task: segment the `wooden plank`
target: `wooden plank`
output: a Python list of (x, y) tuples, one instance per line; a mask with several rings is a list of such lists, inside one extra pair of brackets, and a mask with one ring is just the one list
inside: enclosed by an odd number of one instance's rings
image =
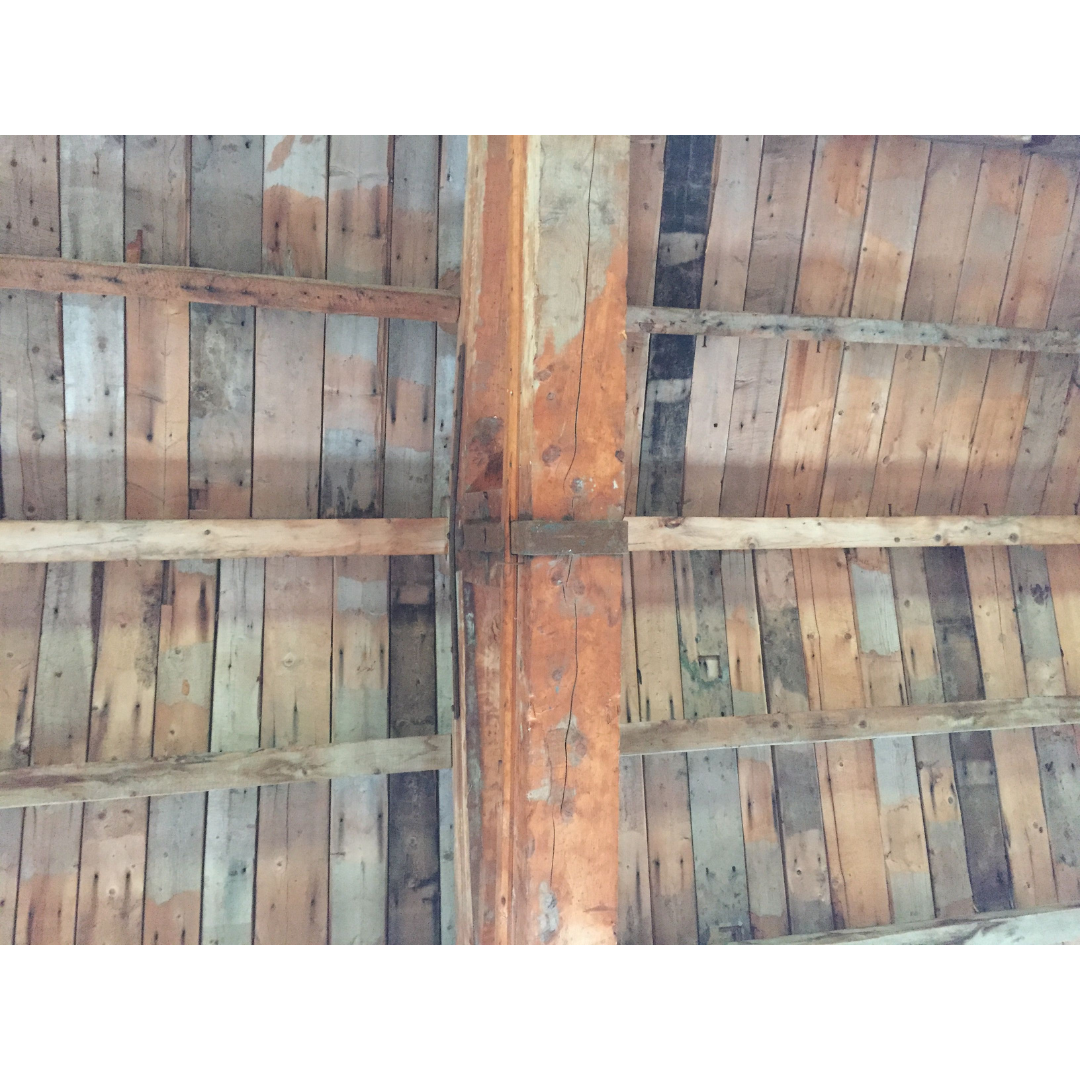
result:
[[(447, 520), (443, 518), (413, 519), (409, 518), (319, 520), (266, 518), (257, 520), (128, 521), (0, 522), (0, 563), (44, 563), (115, 561), (135, 559), (166, 560), (271, 557), (311, 557), (407, 554), (444, 554), (447, 549)], [(270, 507), (281, 513), (287, 506)]]
[[(961, 512), (1006, 512), (1012, 469), (1018, 452), (1028, 400), (1032, 357), (997, 351), (991, 355), (982, 404), (974, 430), (960, 508)], [(1015, 731), (992, 736), (1015, 903), (1019, 907), (1042, 906), (1055, 898), (1052, 860), (1043, 805), (1039, 792), (1040, 776), (1035, 745), (1031, 732)], [(1033, 172), (1031, 189), (1025, 183), (999, 314), (1000, 322), (1026, 321), (1045, 324), (1052, 296), (1039, 278), (1053, 276), (1058, 266), (1070, 215), (1061, 208), (1053, 190), (1039, 183), (1041, 170)], [(1007, 551), (966, 551), (966, 564), (987, 698), (1013, 697), (1027, 690)]]
[[(59, 565), (47, 571), (40, 647), (31, 762), (33, 766), (85, 762), (102, 576), (89, 565)], [(16, 942), (70, 944), (74, 942), (83, 810), (78, 804), (27, 810), (23, 828), (20, 887), (16, 926)]]
[[(188, 306), (184, 301), (131, 298), (126, 307), (126, 498), (129, 518), (186, 518), (188, 503), (188, 359), (189, 329)], [(188, 258), (188, 212), (189, 140), (183, 136), (130, 136), (125, 139), (124, 183), (125, 187), (124, 222), (129, 262), (186, 263)]]
[(1021, 698), (1012, 700), (975, 700), (936, 705), (863, 706), (858, 708), (728, 716), (701, 717), (690, 720), (667, 720), (621, 725), (621, 752), (628, 754), (658, 754), (737, 747), (822, 742), (841, 742), (864, 739), (986, 731), (1000, 731), (1026, 727), (1051, 728), (1072, 724), (1080, 708), (1076, 698), (1058, 696)]
[(122, 802), (150, 795), (173, 798), (186, 793), (233, 789), (263, 785), (308, 785), (313, 781), (369, 774), (393, 774), (450, 767), (450, 736), (435, 735), (344, 742), (331, 746), (302, 746), (227, 753), (202, 753), (144, 760), (109, 760), (77, 765), (34, 766), (0, 771), (0, 806), (40, 806), (90, 800), (114, 800)]
[[(186, 302), (131, 297), (126, 305), (126, 511), (129, 518), (186, 518), (188, 510), (189, 313)], [(155, 706), (153, 751), (159, 754), (203, 750), (208, 746), (216, 575), (214, 564), (179, 564), (166, 568), (158, 664), (158, 695)], [(148, 816), (143, 941), (155, 943), (198, 943), (205, 801), (200, 795), (151, 800)], [(125, 234), (128, 262), (183, 263), (188, 262), (189, 142), (185, 136), (133, 136), (125, 139)]]
[[(87, 761), (134, 760), (151, 755), (162, 584), (161, 563), (129, 562), (106, 565), (102, 590), (100, 639), (94, 676)], [(84, 804), (76, 933), (76, 944), (138, 944), (142, 941), (144, 887), (149, 803), (143, 797)]]
[[(253, 433), (252, 516), (310, 518), (318, 515), (322, 412), (325, 317), (306, 312), (268, 310), (256, 318), (255, 374), (255, 417)], [(301, 561), (286, 557), (266, 561), (260, 746), (269, 747), (328, 744), (330, 735), (333, 562), (327, 558)], [(308, 784), (261, 788), (259, 798), (255, 899), (255, 943), (317, 943), (327, 942), (330, 814), (329, 784), (315, 780)], [(264, 145), (263, 208), (263, 269), (283, 276), (322, 277), (325, 272), (328, 163), (326, 136), (267, 136)]]
[[(190, 302), (229, 306), (246, 306), (326, 314), (344, 314), (429, 322), (454, 322), (458, 316), (459, 298), (452, 293), (432, 288), (353, 285), (337, 281), (285, 279), (259, 274), (245, 274), (192, 267), (146, 264), (135, 266), (118, 263), (96, 262), (77, 256), (54, 259), (31, 256), (0, 255), (0, 288), (65, 293), (69, 295), (124, 296), (182, 304)], [(290, 223), (289, 228), (302, 228), (315, 222), (316, 217), (300, 224)]]
[[(59, 297), (4, 289), (0, 294), (0, 517), (22, 519), (64, 517), (66, 510), (63, 379), (59, 334)], [(12, 765), (28, 763), (36, 687), (45, 567), (0, 570), (4, 624), (0, 631), (0, 655), (6, 659), (0, 673), (0, 751)], [(60, 254), (57, 137), (3, 136), (0, 143), (0, 253)], [(20, 810), (0, 813), (0, 942), (10, 943), (15, 937), (24, 816)], [(24, 904), (36, 886), (28, 881)]]
[[(178, 561), (168, 566), (164, 583), (154, 719), (153, 754), (159, 757), (202, 752), (209, 749), (214, 642), (218, 581), (217, 566), (212, 562)], [(201, 795), (180, 795), (150, 800), (143, 941), (152, 944), (199, 944), (206, 802)]]
[[(902, 314), (924, 193), (930, 146), (926, 141), (881, 136), (877, 144), (851, 312), (856, 316), (893, 318)], [(838, 384), (821, 508), (829, 512), (868, 513), (873, 495), (873, 484), (897, 350), (886, 346), (852, 344), (845, 350)], [(914, 743), (908, 738), (876, 739), (872, 745), (890, 909), (894, 922), (933, 917), (935, 913)], [(862, 548), (847, 555), (856, 617), (864, 699), (869, 705), (898, 705), (906, 702), (904, 670), (888, 552), (879, 548)]]
[[(436, 331), (434, 326), (392, 321), (389, 327), (386, 440), (384, 474), (384, 512), (408, 516), (430, 513), (433, 496), (435, 421)], [(437, 944), (441, 934), (438, 787), (437, 776), (418, 774), (393, 778), (388, 784), (388, 894), (387, 939), (390, 943)], [(390, 682), (390, 735), (432, 735), (437, 729), (434, 566), (430, 558), (400, 557), (390, 562), (389, 628)], [(439, 139), (434, 136), (395, 137), (391, 231), (391, 283), (430, 287), (436, 283), (439, 168)]]
[[(124, 505), (124, 301), (118, 297), (74, 296), (63, 303), (64, 381), (67, 457), (81, 463), (78, 469), (68, 468), (68, 517), (79, 518), (121, 517)], [(119, 137), (61, 137), (60, 142), (60, 182), (62, 251), (66, 258), (119, 257), (123, 251), (122, 208), (123, 140)]]
[[(960, 917), (974, 913), (961, 814), (949, 737), (945, 734), (917, 735), (914, 742), (935, 910), (937, 917)], [(935, 638), (934, 625), (922, 552), (897, 550), (891, 556), (895, 608), (902, 651), (907, 701), (913, 705), (941, 704), (945, 700)]]
[[(320, 513), (324, 517), (348, 518), (380, 514), (382, 506), (382, 448), (385, 411), (386, 349), (385, 323), (357, 316), (331, 315), (326, 320)], [(332, 738), (337, 742), (388, 736), (387, 559), (352, 555), (334, 560)], [(329, 910), (331, 943), (383, 943), (386, 923), (386, 777), (374, 776), (334, 780), (331, 785), (331, 829)], [(332, 278), (356, 283), (385, 284), (389, 259), (389, 139), (385, 136), (333, 136), (330, 141), (327, 272)]]
[(464, 357), (457, 477), (457, 527), (467, 520), (488, 522), (501, 539), (499, 552), (459, 550), (459, 650), (463, 739), (468, 757), (465, 770), (456, 769), (455, 823), (460, 846), (469, 852), (468, 868), (459, 863), (458, 882), (471, 884), (472, 936), (465, 937), (465, 920), (459, 921), (463, 942), (489, 943), (508, 940), (509, 901), (506, 872), (506, 777), (512, 765), (505, 751), (510, 674), (502, 659), (509, 649), (503, 619), (513, 593), (516, 564), (505, 560), (510, 514), (506, 488), (516, 451), (508, 394), (514, 358), (520, 354), (523, 313), (512, 290), (521, 286), (524, 221), (521, 208), (525, 182), (525, 141), (522, 137), (470, 137), (462, 287), (463, 307), (459, 331)]
[[(816, 771), (812, 755), (801, 748), (791, 752), (781, 749), (771, 755), (747, 751), (746, 787), (743, 793), (744, 825), (752, 824), (756, 847), (779, 831), (786, 841), (783, 849), (788, 918), (803, 928), (832, 926)], [(764, 139), (745, 295), (739, 303), (771, 312), (788, 312), (793, 305), (815, 143), (811, 138), (768, 138)], [(783, 345), (740, 341), (720, 502), (721, 515), (764, 513), (785, 354)], [(795, 683), (801, 680), (805, 706), (805, 679), (792, 580), (782, 567), (754, 564), (761, 617), (761, 645), (770, 708), (788, 708)], [(741, 625), (754, 608), (749, 598), (729, 614), (744, 640), (754, 642), (754, 632)], [(773, 919), (758, 921), (761, 929), (783, 930), (782, 907), (773, 903)], [(729, 577), (744, 562), (724, 556), (720, 563)], [(775, 794), (767, 794), (772, 783), (770, 755), (775, 764)], [(776, 808), (771, 828), (767, 811), (771, 802)], [(795, 637), (784, 634), (794, 617)], [(724, 343), (705, 341), (710, 348)], [(747, 811), (756, 803), (753, 817)]]
[[(754, 212), (761, 166), (762, 137), (724, 137), (717, 140), (712, 212), (706, 239), (701, 305), (740, 308), (745, 298), (748, 266), (753, 234)], [(731, 416), (739, 343), (734, 340), (703, 338), (697, 343), (687, 420), (684, 462), (682, 513), (689, 515), (717, 513), (719, 507)]]
[[(252, 307), (221, 307), (198, 304), (190, 308), (190, 364), (189, 503), (192, 517), (250, 517), (255, 314)], [(230, 270), (255, 271), (261, 269), (261, 228), (263, 136), (192, 136), (190, 258), (196, 266), (215, 266)]]
[(1080, 941), (1080, 912), (1074, 909), (1046, 909), (1015, 914), (997, 912), (980, 914), (972, 917), (924, 924), (920, 926), (900, 925), (868, 930), (847, 930), (833, 933), (782, 939), (784, 944), (979, 945), (1037, 945), (1074, 944)]
[[(248, 518), (251, 507), (255, 308), (190, 305), (190, 360), (189, 505), (192, 518)], [(192, 136), (190, 243), (192, 264), (254, 273), (262, 269), (261, 243), (263, 136)], [(259, 695), (261, 671), (264, 565), (261, 560), (229, 560), (219, 564), (214, 674), (211, 707), (210, 750), (215, 751), (256, 750), (259, 745)], [(258, 789), (252, 788), (209, 793), (207, 800), (200, 939), (205, 943), (252, 943)]]
[[(646, 944), (652, 942), (652, 920), (643, 765), (639, 757), (620, 758), (619, 835), (619, 911), (616, 936), (620, 944)], [(631, 136), (630, 149), (627, 295), (630, 302), (651, 302), (655, 286), (663, 190), (666, 141), (664, 136)], [(628, 331), (626, 345), (627, 377), (627, 402), (625, 426), (625, 464), (624, 513), (632, 513), (637, 505), (637, 490), (650, 346), (648, 336)], [(631, 561), (627, 555), (623, 561), (622, 673), (622, 716), (625, 722), (640, 721), (636, 639)]]
[[(755, 937), (777, 936), (789, 932), (788, 901), (785, 885), (772, 751), (764, 748), (748, 748), (737, 753), (742, 828), (745, 850), (751, 926)], [(718, 561), (724, 592), (719, 602), (725, 625), (733, 717), (766, 708), (761, 639), (752, 555), (722, 555)], [(691, 754), (687, 759), (692, 762), (698, 756)]]
[[(794, 934), (829, 929), (834, 925), (822, 810), (815, 751), (813, 745), (780, 745), (774, 746), (779, 824), (782, 837), (790, 926)], [(754, 558), (761, 628), (762, 655), (768, 704), (771, 712), (795, 712), (808, 710), (808, 689), (792, 560), (788, 552), (757, 553)]]
[[(458, 365), (456, 325), (444, 323), (436, 328), (436, 364), (434, 397), (435, 429), (431, 514), (450, 515), (455, 444)], [(438, 217), (438, 283), (441, 288), (459, 289), (462, 265), (465, 191), (468, 143), (466, 136), (441, 136)], [(454, 726), (455, 700), (454, 639), (457, 631), (453, 608), (453, 568), (449, 554), (434, 559), (437, 731), (451, 735)], [(438, 779), (441, 943), (452, 944), (457, 938), (454, 863), (455, 849), (452, 772), (442, 769)]]
[[(1075, 809), (1080, 798), (1080, 758), (1075, 725), (1045, 731), (1036, 730), (1034, 734), (1058, 903), (1070, 904), (1080, 903), (1080, 838), (1075, 819)], [(1032, 548), (1019, 548), (1009, 553), (1016, 603), (1016, 609), (1029, 694), (1065, 695), (1066, 681), (1047, 565), (1042, 552)]]
[[(699, 943), (744, 937), (750, 933), (750, 903), (747, 892), (747, 870), (740, 807), (738, 760), (732, 751), (691, 754), (687, 760)], [(719, 558), (714, 555), (682, 556), (675, 560), (677, 606), (684, 714), (691, 719), (704, 715), (730, 715), (732, 693)], [(784, 895), (780, 871), (780, 894)]]
[[(705, 887), (705, 899), (714, 909), (697, 913), (689, 763), (682, 758), (643, 762), (643, 771), (654, 943), (665, 944), (693, 942), (718, 926), (715, 891)], [(671, 136), (666, 140), (658, 251), (653, 293), (661, 302), (698, 303), (701, 295), (715, 139), (711, 137)], [(683, 469), (694, 358), (693, 341), (659, 337), (651, 341), (642, 425), (637, 504), (638, 513), (678, 513), (684, 489)], [(682, 715), (682, 680), (673, 566), (670, 557), (656, 556), (632, 559), (641, 715)], [(715, 801), (705, 763), (699, 760), (697, 781), (706, 804)], [(699, 806), (699, 822), (715, 807)], [(730, 923), (731, 919), (720, 915), (719, 922)]]
[[(63, 302), (65, 405), (67, 416), (68, 518), (122, 518), (125, 501), (124, 426), (124, 304), (122, 299), (100, 296), (74, 296)], [(157, 624), (161, 584), (161, 564), (117, 563), (105, 572), (101, 596), (101, 624), (90, 711), (89, 759), (118, 755), (133, 757), (149, 755), (156, 669)], [(145, 799), (83, 806), (75, 942), (137, 942), (141, 941), (147, 816)], [(62, 255), (78, 259), (119, 259), (123, 252), (123, 140), (118, 137), (61, 137), (60, 142), (60, 178)]]
[[(210, 752), (256, 751), (259, 746), (259, 719), (264, 599), (264, 562), (253, 560), (223, 560), (219, 565), (214, 667), (210, 732)], [(209, 793), (207, 803), (201, 927), (201, 941), (210, 944), (251, 944), (253, 937), (253, 925), (258, 789), (252, 787)]]
[[(962, 815), (973, 903), (978, 911), (1000, 910), (1012, 905), (1012, 892), (1001, 814), (994, 750), (990, 735), (983, 733), (958, 734), (951, 738), (957, 794)], [(926, 580), (936, 639), (944, 698), (948, 702), (971, 700), (985, 696), (964, 557), (960, 551), (930, 549), (924, 553)]]

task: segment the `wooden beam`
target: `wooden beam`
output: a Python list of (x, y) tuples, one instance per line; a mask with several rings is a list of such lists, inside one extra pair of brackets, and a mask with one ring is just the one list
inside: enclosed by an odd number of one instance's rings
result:
[(485, 522), (502, 533), (502, 550), (458, 551), (465, 616), (463, 642), (468, 790), (459, 792), (457, 827), (467, 830), (476, 929), (472, 940), (519, 943), (614, 943), (618, 889), (618, 732), (623, 560), (617, 556), (509, 558), (509, 523), (515, 519), (616, 520), (623, 514), (628, 170), (629, 140), (623, 137), (473, 138), (467, 187), (461, 340), (465, 352), (456, 523)]
[[(34, 766), (0, 771), (0, 808), (166, 795), (350, 777), (445, 769), (452, 763), (450, 734), (368, 740), (315, 747), (294, 747), (235, 752), (202, 753), (138, 761), (106, 761), (83, 764)], [(672, 721), (623, 724), (619, 727), (620, 755), (656, 754), (769, 745), (1063, 725), (1080, 721), (1080, 697), (1046, 697), (1003, 701), (975, 701), (933, 706), (922, 705), (704, 718), (690, 722)]]
[(330, 746), (277, 748), (227, 753), (204, 753), (139, 761), (105, 761), (86, 764), (36, 766), (0, 771), (0, 808), (156, 796), (324, 780), (358, 776), (434, 770), (450, 767), (450, 735), (434, 735), (338, 743)]
[(765, 518), (686, 518), (682, 519), (636, 518), (627, 519), (629, 550), (729, 550), (811, 548), (992, 546), (1077, 544), (1080, 540), (1080, 516), (1018, 516), (982, 517), (978, 516), (928, 517), (898, 518), (821, 517)]
[(627, 330), (656, 334), (720, 336), (919, 346), (960, 346), (965, 348), (1072, 354), (1080, 352), (1080, 332), (1069, 330), (1034, 330), (993, 326), (801, 315), (771, 315), (749, 312), (733, 312), (651, 307), (633, 307), (627, 313)]
[(971, 701), (946, 704), (891, 706), (703, 718), (690, 722), (670, 721), (621, 725), (620, 753), (625, 754), (649, 754), (712, 750), (726, 748), (816, 742), (833, 742), (873, 738), (1056, 726), (1080, 721), (1080, 698), (1036, 697), (1005, 701)]
[(1080, 943), (1080, 908), (1044, 908), (1019, 914), (1011, 911), (983, 913), (969, 917), (915, 924), (888, 925), (863, 929), (850, 929), (767, 940), (742, 942), (741, 944), (789, 945), (1047, 945)]
[(0, 255), (0, 288), (75, 294), (126, 296), (175, 302), (182, 301), (219, 305), (264, 307), (332, 314), (346, 314), (453, 324), (457, 318), (460, 298), (445, 290), (347, 284), (307, 278), (292, 278), (187, 267), (141, 264), (106, 263), (30, 256)]
[(0, 563), (17, 563), (200, 559), (294, 556), (396, 555), (400, 554), (439, 555), (447, 552), (447, 520), (443, 518), (420, 519), (383, 518), (378, 519), (107, 521), (0, 521)]
[[(1070, 545), (1080, 543), (1080, 516), (1030, 516), (878, 517), (633, 517), (616, 522), (517, 521), (511, 527), (511, 551), (520, 556), (567, 554), (616, 554), (638, 551), (726, 551), (847, 548), (966, 547), (1032, 545)], [(465, 548), (489, 551), (487, 531), (465, 526)]]

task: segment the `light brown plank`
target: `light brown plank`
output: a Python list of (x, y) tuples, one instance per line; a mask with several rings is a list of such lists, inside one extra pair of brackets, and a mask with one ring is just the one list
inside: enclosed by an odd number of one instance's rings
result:
[(409, 554), (444, 554), (447, 549), (447, 520), (442, 518), (420, 519), (393, 519), (281, 520), (267, 519), (253, 520), (0, 522), (0, 563), (16, 563), (207, 559), (292, 556), (297, 557)]

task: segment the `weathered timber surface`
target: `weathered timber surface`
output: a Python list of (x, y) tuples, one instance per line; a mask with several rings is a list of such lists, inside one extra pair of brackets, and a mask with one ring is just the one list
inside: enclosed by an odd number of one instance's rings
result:
[(185, 301), (219, 305), (264, 307), (332, 314), (347, 314), (432, 322), (453, 322), (457, 317), (460, 299), (449, 292), (432, 289), (363, 285), (196, 268), (145, 264), (104, 263), (30, 256), (1, 255), (0, 260), (0, 287), (35, 291), (135, 297), (168, 301)]
[(140, 761), (106, 761), (80, 765), (34, 766), (0, 772), (0, 808), (98, 800), (124, 799), (332, 779), (355, 776), (425, 771), (450, 767), (450, 735), (434, 735), (340, 743), (330, 746), (277, 748), (231, 753), (206, 753)]
[(245, 558), (249, 557), (444, 554), (447, 549), (447, 519), (424, 519), (399, 519), (102, 521), (0, 522), (0, 563), (16, 563)]
[(913, 925), (893, 925), (879, 928), (845, 930), (777, 939), (762, 943), (769, 944), (966, 945), (1032, 945), (1075, 944), (1080, 942), (1080, 908), (1055, 909), (1049, 908), (1020, 914), (1009, 912), (985, 913), (968, 918), (939, 921)]
[(628, 518), (629, 550), (727, 550), (860, 547), (953, 547), (1076, 544), (1080, 538), (1080, 517), (1070, 516), (985, 517), (957, 516), (951, 517), (830, 518), (826, 517), (758, 518)]
[(627, 330), (659, 335), (708, 335), (895, 345), (934, 346), (957, 346), (967, 348), (1069, 354), (1080, 352), (1080, 333), (1069, 330), (1044, 331), (986, 325), (966, 325), (898, 320), (795, 315), (769, 315), (750, 312), (728, 312), (656, 307), (646, 308), (628, 308)]
[(1057, 726), (1076, 723), (1080, 713), (1080, 698), (1034, 697), (1007, 701), (972, 701), (935, 705), (910, 705), (703, 718), (690, 722), (668, 721), (621, 725), (621, 748), (622, 754), (651, 754), (791, 743), (843, 741), (857, 739)]
[[(1036, 516), (874, 517), (632, 517), (619, 522), (514, 521), (511, 534), (511, 550), (515, 555), (528, 556), (561, 554), (615, 554), (638, 551), (742, 550), (855, 548), (1012, 546), (1017, 545), (1066, 545), (1080, 543), (1080, 516)], [(466, 546), (480, 545), (483, 537), (466, 532)]]

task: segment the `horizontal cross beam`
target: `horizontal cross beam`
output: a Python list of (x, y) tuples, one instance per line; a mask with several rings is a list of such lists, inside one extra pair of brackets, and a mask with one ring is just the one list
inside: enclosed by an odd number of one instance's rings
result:
[[(991, 546), (1080, 544), (1080, 516), (1036, 516), (870, 517), (821, 518), (809, 517), (696, 517), (680, 518), (632, 517), (617, 521), (570, 522), (552, 521), (516, 521), (511, 528), (511, 553), (522, 556), (616, 554), (638, 551), (806, 549), (810, 548)], [(465, 547), (473, 536), (466, 530)]]
[(64, 259), (0, 254), (0, 288), (63, 293), (128, 296), (166, 301), (272, 308), (453, 324), (457, 319), (460, 303), (457, 295), (439, 290), (347, 284), (314, 279), (229, 272), (211, 269), (131, 263), (101, 263)]
[[(347, 777), (355, 775), (444, 769), (451, 766), (451, 735), (372, 740), (328, 746), (267, 749), (235, 753), (207, 753), (167, 759), (23, 767), (0, 772), (0, 808), (163, 795)], [(1080, 722), (1080, 698), (1055, 697), (942, 704), (706, 718), (690, 722), (658, 722), (620, 725), (620, 755), (639, 755), (806, 742), (815, 742), (1050, 726)]]
[(219, 520), (88, 521), (0, 521), (0, 563), (205, 559), (293, 556), (400, 555), (439, 555), (448, 552), (447, 518), (419, 519), (391, 518), (383, 519), (325, 519), (291, 520), (253, 519)]
[(693, 309), (633, 307), (627, 311), (627, 330), (654, 334), (661, 334), (750, 337), (892, 345), (928, 346), (1071, 354), (1080, 352), (1080, 331), (1045, 330), (891, 320), (795, 315), (772, 315), (744, 312), (727, 312)]

